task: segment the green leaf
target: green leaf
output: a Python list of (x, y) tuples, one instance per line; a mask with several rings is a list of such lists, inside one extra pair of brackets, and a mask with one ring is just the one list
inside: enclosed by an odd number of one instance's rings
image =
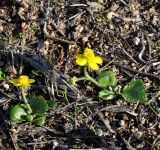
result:
[(77, 77), (75, 76), (73, 76), (70, 80), (70, 84), (74, 86), (75, 86), (77, 81)]
[(26, 119), (28, 122), (32, 122), (34, 118), (34, 116), (32, 115), (28, 115), (27, 114)]
[(0, 68), (0, 81), (5, 80), (5, 74), (2, 68)]
[(147, 96), (147, 94), (145, 90), (144, 82), (141, 80), (133, 80), (131, 81), (130, 81), (128, 85), (125, 86), (122, 92), (122, 95), (125, 100), (132, 103), (141, 102), (146, 102)]
[(44, 124), (46, 120), (46, 116), (44, 116), (42, 117), (35, 122), (36, 125), (43, 125)]
[(29, 102), (30, 105), (33, 112), (33, 114), (38, 115), (43, 115), (48, 109), (48, 105), (46, 99), (45, 101), (43, 97), (33, 97)]
[(48, 100), (47, 103), (49, 108), (51, 109), (55, 109), (57, 107), (57, 103), (53, 98), (52, 100)]
[(115, 76), (114, 72), (110, 71), (105, 71), (101, 72), (101, 73), (98, 78), (98, 80), (99, 84), (105, 88), (105, 87), (112, 86), (116, 86), (117, 82), (116, 76)]
[(157, 145), (157, 150), (160, 150), (160, 144)]
[(99, 98), (101, 98), (103, 100), (111, 100), (115, 98), (116, 96), (117, 98), (117, 94), (112, 91), (107, 90), (103, 90), (99, 92)]
[(19, 104), (17, 105), (16, 105), (11, 109), (10, 113), (10, 117), (11, 121), (15, 122), (16, 123), (21, 123), (23, 120), (24, 122), (27, 115), (27, 113), (23, 107)]

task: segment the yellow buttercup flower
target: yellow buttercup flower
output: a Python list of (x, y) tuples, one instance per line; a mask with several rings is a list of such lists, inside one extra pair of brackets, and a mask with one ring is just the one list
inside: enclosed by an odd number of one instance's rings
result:
[(31, 86), (31, 83), (34, 83), (36, 81), (33, 79), (29, 79), (29, 77), (24, 75), (21, 75), (19, 78), (15, 79), (9, 80), (13, 85), (19, 87), (17, 86), (24, 87)]
[(76, 63), (81, 66), (85, 66), (85, 65), (89, 66), (92, 70), (98, 70), (99, 68), (100, 67), (96, 64), (102, 64), (103, 61), (102, 58), (94, 55), (94, 51), (93, 50), (89, 48), (85, 48), (84, 53), (82, 54), (78, 54), (74, 55), (75, 60), (76, 58)]

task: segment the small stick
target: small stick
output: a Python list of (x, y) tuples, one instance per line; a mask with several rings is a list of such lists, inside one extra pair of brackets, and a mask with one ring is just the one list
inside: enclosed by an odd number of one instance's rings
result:
[[(5, 93), (1, 88), (0, 91), (3, 95), (4, 95), (10, 99), (17, 100), (21, 100), (16, 98), (15, 99), (16, 95), (14, 94)], [(7, 99), (7, 101), (8, 101), (8, 100)]]
[(151, 62), (149, 61), (145, 61), (142, 57), (144, 53), (145, 49), (144, 39), (144, 35), (142, 33), (142, 44), (141, 42), (142, 46), (142, 47), (140, 52), (138, 56), (139, 60), (145, 64), (151, 64)]
[(83, 4), (73, 4), (69, 6), (74, 7), (79, 7), (84, 6), (82, 7), (87, 7), (89, 5)]
[(115, 133), (115, 132), (111, 127), (108, 120), (103, 118), (102, 114), (100, 113), (98, 113), (99, 118), (101, 119), (105, 126), (111, 133)]
[[(160, 65), (160, 61), (158, 62), (145, 61), (142, 57), (146, 48), (144, 42), (144, 35), (142, 35), (142, 44), (141, 42), (142, 46), (142, 47), (140, 52), (138, 56), (139, 60), (145, 64), (151, 65), (154, 66)], [(149, 59), (151, 56), (151, 45), (149, 44), (149, 40), (147, 36), (146, 36), (148, 43), (149, 55)]]
[(148, 45), (148, 54), (149, 58), (151, 58), (151, 54), (152, 48), (151, 46), (149, 37), (146, 35), (146, 37)]
[(136, 150), (136, 149), (132, 147), (128, 141), (124, 138), (122, 136), (122, 139), (124, 143), (127, 147), (129, 150)]
[(65, 37), (64, 31), (63, 33), (59, 28), (54, 22), (52, 19), (51, 23), (54, 27), (57, 31), (58, 29), (58, 31), (61, 35)]
[(7, 23), (7, 22), (1, 19), (0, 18), (0, 23), (8, 24)]
[(49, 40), (50, 39), (64, 43), (68, 44), (72, 44), (73, 42), (66, 40), (55, 37), (53, 37), (50, 35), (49, 34), (47, 31), (46, 26), (46, 21), (44, 25), (43, 31), (45, 35), (45, 38), (46, 36)]
[(83, 12), (75, 14), (75, 15), (71, 17), (67, 20), (64, 21), (65, 23), (74, 18), (76, 18), (80, 16), (86, 12), (87, 11), (83, 11)]
[(141, 71), (135, 70), (129, 67), (130, 66), (125, 66), (119, 63), (115, 62), (112, 63), (112, 64), (120, 68), (122, 68), (126, 70), (128, 70), (135, 73), (139, 74), (143, 76), (146, 76), (150, 78), (153, 78), (160, 81), (160, 76), (148, 73), (143, 72)]

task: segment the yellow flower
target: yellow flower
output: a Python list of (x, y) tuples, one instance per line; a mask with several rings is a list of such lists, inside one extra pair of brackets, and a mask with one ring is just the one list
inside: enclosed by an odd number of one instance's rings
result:
[(94, 55), (94, 51), (93, 50), (89, 48), (85, 48), (84, 53), (82, 54), (78, 54), (74, 55), (75, 60), (76, 58), (76, 63), (81, 66), (85, 66), (85, 65), (89, 66), (92, 70), (98, 70), (99, 68), (100, 67), (96, 64), (102, 64), (103, 61), (102, 58)]
[(21, 75), (19, 78), (15, 79), (9, 80), (13, 85), (18, 87), (19, 86), (24, 87), (31, 86), (31, 83), (34, 83), (36, 81), (33, 79), (29, 79), (29, 77), (24, 75)]

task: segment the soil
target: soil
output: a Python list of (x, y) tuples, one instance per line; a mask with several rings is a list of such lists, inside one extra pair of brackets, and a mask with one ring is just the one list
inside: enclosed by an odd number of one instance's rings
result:
[[(42, 0), (0, 0), (0, 77), (2, 72), (5, 74), (5, 80), (0, 80), (0, 149), (9, 150), (34, 150), (69, 149), (95, 149), (99, 150), (103, 149), (112, 150), (160, 150), (160, 44), (160, 0), (117, 0), (113, 1), (109, 0), (90, 1), (86, 0)], [(76, 86), (71, 85), (70, 80), (73, 76), (83, 77), (83, 67), (79, 66), (75, 63), (74, 55), (78, 53), (82, 53), (86, 47), (92, 48), (96, 56), (100, 56), (103, 60), (103, 63), (98, 71), (89, 71), (90, 75), (95, 78), (104, 70), (109, 70), (115, 72), (117, 78), (118, 84), (121, 89), (133, 79), (140, 79), (144, 81), (149, 102), (150, 105), (145, 105), (139, 102), (133, 104), (125, 101), (120, 96), (112, 100), (102, 100), (97, 96), (100, 89), (96, 87), (93, 83), (86, 81), (78, 81)], [(48, 100), (54, 99), (57, 103), (57, 108), (46, 113), (47, 119), (44, 125), (40, 126), (35, 125), (34, 122), (17, 124), (12, 123), (9, 116), (11, 108), (17, 104), (22, 103), (19, 88), (13, 86), (8, 80), (18, 77), (21, 75), (27, 75), (36, 81), (32, 86), (27, 88), (27, 97), (37, 96), (41, 96)]]

